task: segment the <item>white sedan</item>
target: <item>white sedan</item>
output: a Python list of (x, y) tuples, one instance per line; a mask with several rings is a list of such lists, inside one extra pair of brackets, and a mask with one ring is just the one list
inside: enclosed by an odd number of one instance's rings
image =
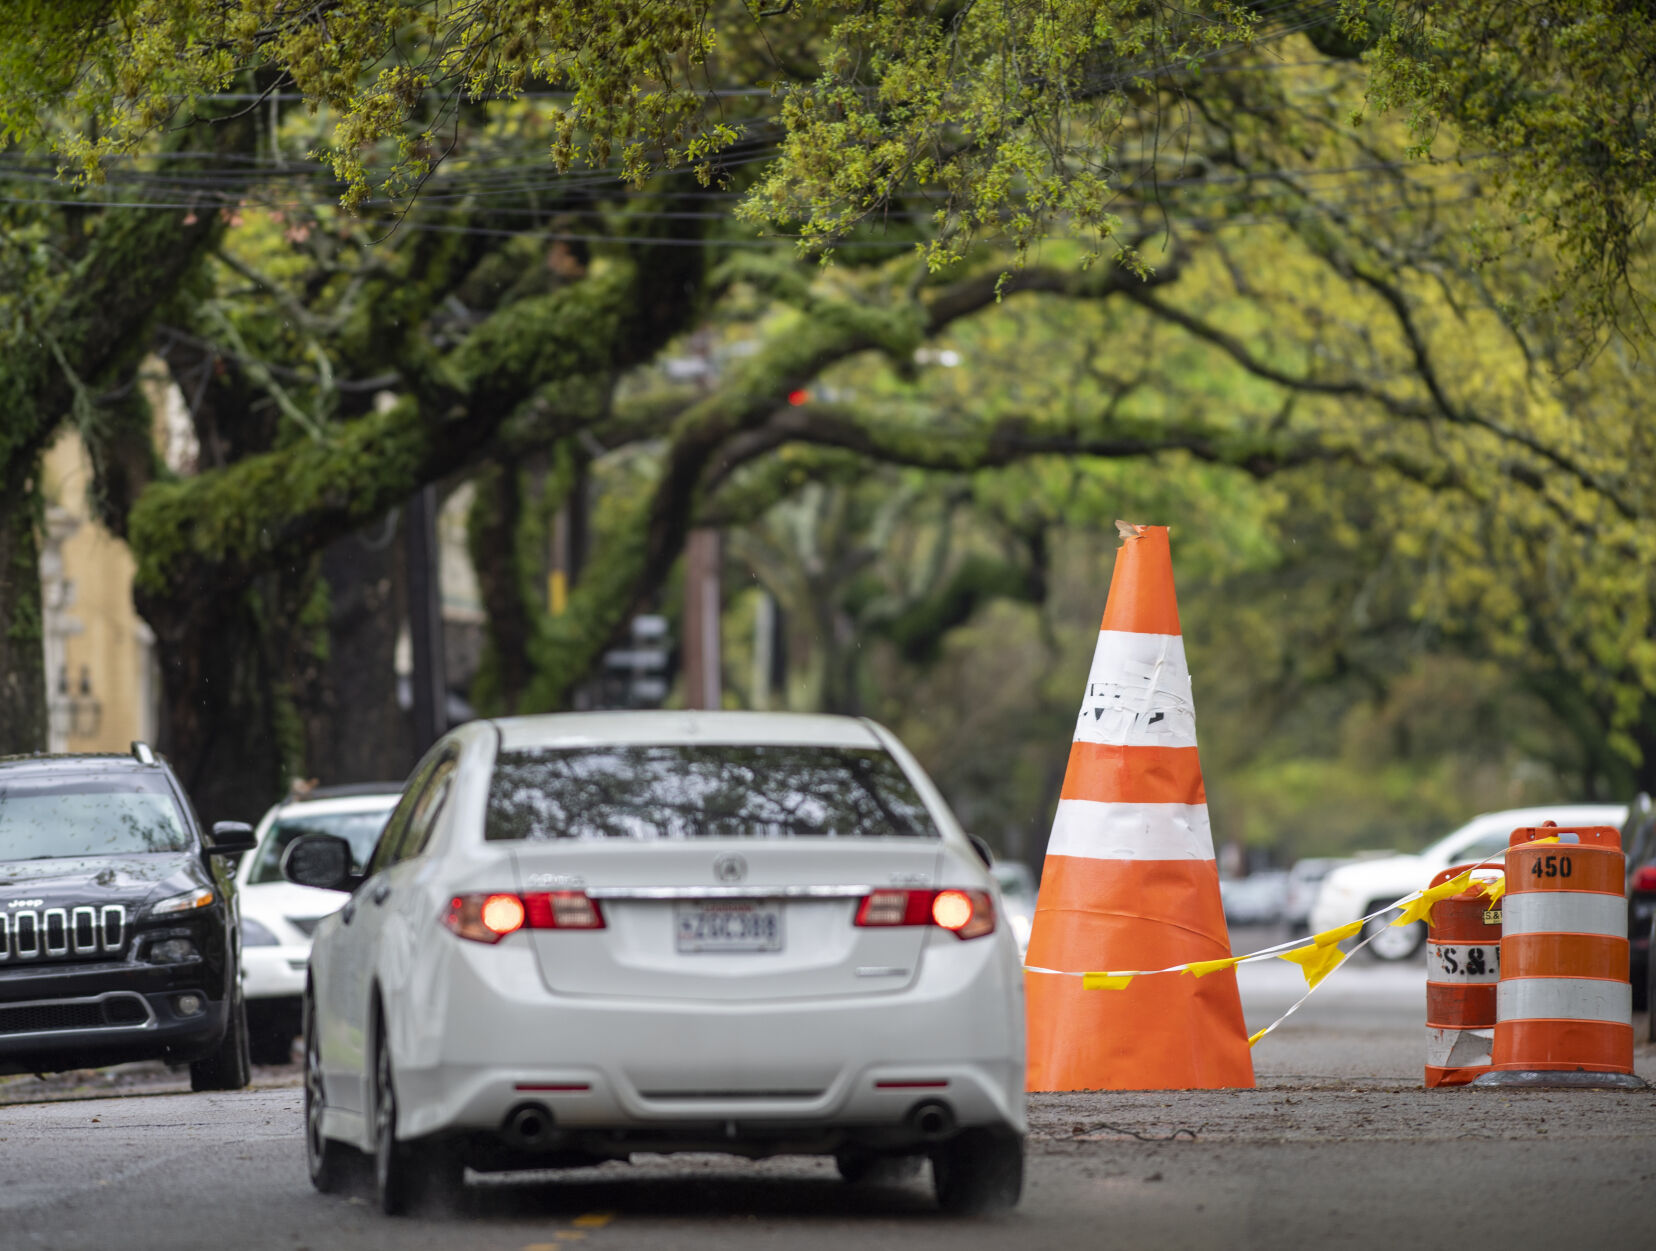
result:
[(324, 835), (298, 839), (287, 852), (282, 871), (297, 884), (352, 891), (342, 908), (319, 924), (312, 949), (305, 1024), (306, 1143), (311, 1179), (323, 1191), (343, 1185), (361, 1152), (373, 1156), (378, 1202), (387, 1213), (456, 1193), (466, 1169), (548, 1168), (668, 1151), (831, 1154), (848, 1181), (908, 1174), (928, 1155), (941, 1208), (958, 1214), (1011, 1207), (1021, 1192), (1025, 1122), (1022, 982), (1015, 936), (996, 916), (993, 878), (928, 778), (891, 733), (864, 719), (779, 714), (653, 712), (580, 714), (472, 722), (444, 736), (415, 770), (363, 875), (352, 873), (347, 844)]
[[(1620, 827), (1627, 813), (1624, 806), (1575, 804), (1508, 810), (1483, 814), (1415, 854), (1360, 859), (1332, 870), (1324, 879), (1308, 918), (1313, 933), (1335, 928), (1379, 910), (1411, 892), (1426, 888), (1436, 873), (1451, 866), (1492, 860), (1498, 867), (1513, 830), (1551, 820), (1560, 825), (1605, 825)], [(1416, 954), (1425, 940), (1424, 923), (1392, 928), (1389, 915), (1369, 922), (1363, 934), (1374, 933), (1368, 949), (1381, 960), (1404, 960)]]
[(273, 805), (258, 824), (256, 851), (243, 857), (236, 871), (242, 930), (241, 961), (252, 1060), (262, 1064), (285, 1064), (291, 1060), (292, 1042), (301, 1031), (301, 1007), (312, 935), (319, 921), (344, 903), (339, 893), (294, 885), (282, 877), (279, 864), (288, 845), (303, 834), (326, 833), (342, 837), (350, 844), (357, 867), (366, 863), (401, 791), (397, 784), (361, 784), (319, 789), (306, 796)]

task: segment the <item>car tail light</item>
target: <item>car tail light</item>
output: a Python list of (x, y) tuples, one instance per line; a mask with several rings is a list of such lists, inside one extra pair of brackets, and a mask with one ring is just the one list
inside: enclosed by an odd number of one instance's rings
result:
[(581, 891), (554, 891), (533, 893), (523, 897), (528, 911), (530, 929), (602, 929), (606, 927), (598, 903)]
[(990, 934), (995, 929), (995, 914), (991, 896), (985, 891), (957, 889), (933, 890), (875, 890), (863, 899), (853, 923), (859, 927), (936, 925), (964, 940)]
[(492, 944), (520, 929), (603, 929), (605, 925), (598, 903), (579, 891), (557, 891), (521, 895), (506, 893), (472, 893), (453, 897), (442, 923), (459, 937)]
[(1636, 869), (1633, 875), (1631, 883), (1631, 890), (1637, 892), (1656, 892), (1656, 864), (1647, 864)]

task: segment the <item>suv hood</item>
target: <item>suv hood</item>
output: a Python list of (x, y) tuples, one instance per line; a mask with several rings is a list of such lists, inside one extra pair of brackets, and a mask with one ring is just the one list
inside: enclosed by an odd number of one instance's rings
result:
[[(60, 904), (81, 904), (107, 902), (137, 903), (212, 883), (198, 858), (186, 852), (102, 857), (78, 857), (6, 862), (0, 865), (0, 910), (22, 906), (49, 907)], [(39, 905), (21, 904), (20, 900), (41, 901)]]

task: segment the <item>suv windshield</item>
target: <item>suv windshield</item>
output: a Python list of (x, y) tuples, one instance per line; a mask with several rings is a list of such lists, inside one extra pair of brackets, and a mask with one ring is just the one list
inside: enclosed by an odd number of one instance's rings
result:
[(69, 773), (0, 779), (0, 860), (24, 860), (187, 850), (192, 843), (175, 798), (163, 777), (134, 771), (108, 774)]
[(398, 797), (390, 794), (381, 808), (353, 812), (307, 813), (301, 807), (277, 818), (263, 838), (248, 878), (248, 885), (282, 881), (280, 862), (286, 847), (298, 837), (310, 834), (327, 834), (345, 839), (351, 846), (354, 871), (359, 872), (366, 863)]
[(488, 840), (758, 838), (938, 837), (923, 803), (897, 762), (885, 750), (783, 745), (652, 745), (569, 749), (551, 748), (502, 752), (494, 765), (485, 836)]

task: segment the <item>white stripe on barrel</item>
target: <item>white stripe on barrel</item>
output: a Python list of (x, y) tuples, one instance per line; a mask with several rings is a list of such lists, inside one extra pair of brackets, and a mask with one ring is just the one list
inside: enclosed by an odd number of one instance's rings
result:
[(1503, 931), (1505, 935), (1548, 932), (1589, 934), (1625, 938), (1627, 934), (1627, 903), (1624, 897), (1591, 892), (1567, 891), (1527, 891), (1507, 894), (1503, 901)]
[(1499, 939), (1488, 944), (1447, 943), (1429, 942), (1427, 953), (1428, 981), (1457, 985), (1492, 984), (1499, 982)]
[(1490, 1065), (1492, 1056), (1493, 1027), (1470, 1029), (1427, 1027), (1426, 1065), (1443, 1068)]
[(1626, 1025), (1631, 1019), (1631, 983), (1585, 978), (1526, 978), (1503, 979), (1497, 987), (1497, 1014), (1499, 1022), (1551, 1019), (1597, 1021)]

